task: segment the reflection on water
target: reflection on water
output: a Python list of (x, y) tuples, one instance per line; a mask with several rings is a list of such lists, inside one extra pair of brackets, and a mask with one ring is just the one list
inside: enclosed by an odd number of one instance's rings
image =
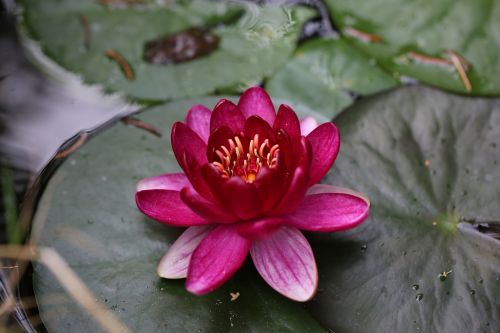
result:
[(98, 87), (87, 87), (75, 76), (62, 71), (42, 54), (35, 43), (25, 40), (21, 46), (11, 26), (10, 33), (0, 37), (0, 74), (1, 79), (0, 86), (0, 115), (3, 127), (0, 137), (0, 162), (19, 169), (37, 172), (51, 159), (61, 144), (81, 131), (90, 130), (115, 117), (120, 117), (137, 109), (117, 97), (105, 96)]
[[(13, 226), (17, 227), (22, 226), (23, 216), (12, 216), (6, 212), (16, 212), (18, 207), (15, 201), (20, 202), (29, 180), (38, 174), (56, 153), (61, 144), (80, 132), (92, 130), (115, 117), (122, 117), (138, 108), (117, 97), (104, 96), (98, 88), (84, 86), (77, 77), (64, 72), (44, 57), (34, 43), (23, 41), (16, 31), (15, 8), (12, 0), (0, 0), (0, 165), (1, 169), (0, 204), (0, 245), (6, 242)], [(5, 316), (1, 317), (0, 331), (6, 323), (9, 327), (17, 322), (24, 332), (34, 332), (25, 312), (18, 306), (13, 305), (10, 319), (4, 323)], [(18, 292), (10, 288), (8, 275), (4, 274), (4, 268), (12, 266), (12, 263), (0, 258), (0, 306)], [(30, 273), (21, 282), (24, 297), (32, 298)], [(24, 206), (33, 207), (36, 195), (24, 202)], [(29, 315), (37, 316), (36, 311)]]

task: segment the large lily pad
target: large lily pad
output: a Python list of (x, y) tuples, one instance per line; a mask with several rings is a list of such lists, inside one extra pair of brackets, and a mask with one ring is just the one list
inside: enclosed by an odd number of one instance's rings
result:
[(348, 35), (354, 35), (345, 28), (353, 28), (366, 33), (378, 35), (381, 39), (380, 43), (362, 41), (363, 37), (352, 38), (354, 44), (365, 51), (396, 75), (405, 75), (442, 88), (458, 92), (468, 92), (453, 65), (442, 66), (433, 64), (433, 61), (420, 61), (413, 58), (410, 52), (415, 52), (421, 55), (446, 59), (445, 50), (451, 50), (468, 60), (472, 66), (467, 75), (472, 86), (472, 93), (488, 95), (500, 95), (500, 68), (498, 64), (500, 45), (498, 34), (500, 30), (500, 2), (487, 0), (472, 1), (468, 0), (424, 0), (414, 1), (392, 0), (326, 0), (336, 24)]
[[(284, 64), (293, 50), (303, 22), (313, 14), (308, 8), (260, 7), (255, 5), (239, 6), (218, 2), (200, 0), (168, 2), (162, 6), (152, 4), (148, 6), (116, 7), (103, 6), (96, 1), (64, 0), (24, 0), (25, 22), (33, 36), (40, 41), (41, 47), (50, 57), (69, 70), (82, 75), (84, 82), (102, 84), (107, 90), (122, 92), (136, 99), (161, 100), (210, 94), (218, 89), (238, 91), (267, 77)], [(143, 49), (145, 43), (163, 36), (184, 30), (191, 27), (213, 27), (212, 32), (220, 37), (220, 47), (207, 56), (179, 64), (163, 66), (150, 64), (143, 60)], [(107, 49), (114, 49), (127, 60), (135, 75), (135, 80), (128, 80), (118, 65), (104, 55)]]
[[(344, 141), (336, 165), (324, 181), (364, 191), (372, 200), (371, 217), (358, 229), (343, 233), (309, 235), (318, 264), (320, 283), (317, 297), (305, 307), (284, 298), (267, 287), (250, 263), (220, 290), (202, 297), (193, 296), (186, 292), (182, 281), (167, 281), (156, 277), (155, 267), (163, 253), (179, 234), (180, 230), (160, 225), (142, 216), (137, 210), (133, 199), (135, 182), (142, 177), (179, 170), (170, 148), (168, 132), (173, 121), (181, 118), (190, 104), (200, 103), (212, 106), (217, 99), (200, 99), (169, 104), (140, 114), (142, 119), (161, 128), (165, 138), (159, 139), (137, 129), (118, 125), (99, 135), (67, 160), (54, 175), (39, 205), (40, 216), (47, 212), (47, 219), (40, 233), (39, 244), (53, 247), (60, 252), (95, 294), (133, 331), (216, 332), (321, 332), (327, 329), (340, 332), (495, 332), (500, 325), (500, 242), (479, 232), (466, 221), (499, 221), (500, 179), (500, 100), (467, 99), (420, 87), (406, 87), (395, 91), (364, 99), (336, 118)], [(50, 273), (42, 265), (35, 265), (35, 290), (44, 322), (51, 332), (85, 332), (98, 330), (94, 322), (69, 300), (56, 302), (62, 290)], [(230, 302), (229, 292), (240, 292), (241, 296), (234, 302)], [(444, 272), (447, 277), (442, 281), (438, 275)]]
[[(145, 217), (137, 210), (134, 199), (136, 182), (141, 178), (162, 173), (180, 171), (170, 146), (170, 130), (174, 121), (183, 119), (186, 111), (191, 105), (199, 103), (213, 107), (218, 98), (206, 98), (173, 103), (147, 111), (139, 117), (145, 121), (156, 126), (164, 135), (160, 139), (144, 131), (119, 124), (95, 138), (68, 159), (54, 175), (39, 205), (40, 213), (48, 209), (47, 218), (34, 228), (41, 231), (37, 244), (54, 247), (58, 251), (95, 294), (102, 301), (134, 332), (326, 332), (300, 304), (288, 301), (268, 287), (249, 264), (232, 281), (214, 293), (201, 297), (189, 294), (184, 288), (184, 281), (160, 279), (156, 273), (156, 267), (163, 254), (180, 233), (181, 229), (164, 226)], [(99, 328), (90, 317), (65, 295), (61, 301), (62, 289), (44, 266), (35, 264), (35, 290), (44, 322), (50, 332), (99, 332)], [(231, 301), (230, 292), (240, 292), (238, 300)]]
[(343, 332), (496, 332), (500, 326), (500, 242), (478, 231), (465, 221), (500, 221), (500, 167), (500, 100), (467, 99), (419, 87), (409, 87), (364, 100), (349, 109), (336, 120), (341, 129), (342, 139), (341, 154), (326, 181), (354, 188), (368, 194), (372, 203), (371, 218), (359, 228), (347, 233), (316, 237), (315, 247), (323, 291), (310, 308), (324, 326)]
[(270, 94), (308, 107), (313, 110), (317, 110), (331, 119), (346, 107), (352, 104), (357, 94), (366, 95), (386, 90), (397, 85), (397, 81), (379, 67), (374, 59), (367, 56), (362, 52), (351, 46), (342, 39), (321, 39), (308, 42), (299, 47), (291, 60), (267, 82), (266, 87)]

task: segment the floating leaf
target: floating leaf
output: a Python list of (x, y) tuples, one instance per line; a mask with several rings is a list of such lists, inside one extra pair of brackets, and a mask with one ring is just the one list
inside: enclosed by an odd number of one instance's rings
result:
[[(286, 299), (270, 289), (249, 264), (224, 286), (215, 292), (202, 297), (193, 296), (185, 291), (183, 281), (163, 280), (156, 276), (155, 268), (163, 253), (179, 234), (180, 230), (159, 224), (139, 214), (134, 202), (135, 182), (143, 177), (180, 170), (171, 151), (168, 132), (173, 121), (181, 119), (189, 106), (198, 103), (213, 106), (217, 99), (199, 99), (168, 104), (143, 113), (138, 117), (162, 130), (163, 140), (141, 130), (119, 124), (96, 137), (65, 161), (51, 180), (39, 205), (39, 216), (47, 213), (46, 223), (33, 225), (40, 231), (39, 245), (54, 247), (68, 262), (100, 300), (134, 331), (173, 331), (292, 332), (324, 332), (323, 327), (339, 332), (405, 332), (413, 329), (428, 332), (493, 332), (500, 323), (500, 243), (464, 221), (499, 221), (500, 177), (500, 101), (495, 99), (470, 99), (451, 95), (420, 87), (406, 87), (395, 91), (367, 98), (357, 103), (336, 119), (343, 138), (340, 154), (334, 167), (324, 182), (355, 189), (368, 194), (372, 203), (371, 217), (359, 228), (351, 231), (331, 234), (309, 234), (318, 265), (320, 284), (316, 298), (304, 307)], [(94, 322), (69, 300), (56, 302), (62, 290), (46, 268), (35, 264), (35, 289), (43, 319), (50, 332), (97, 331)], [(231, 303), (231, 293), (241, 295)]]
[(355, 45), (376, 59), (396, 76), (408, 76), (441, 88), (458, 92), (467, 92), (466, 83), (453, 64), (453, 57), (446, 51), (453, 51), (456, 56), (466, 58), (463, 67), (467, 67), (467, 61), (472, 66), (464, 72), (472, 87), (471, 93), (485, 95), (500, 95), (500, 68), (497, 61), (499, 57), (500, 43), (498, 36), (500, 29), (500, 2), (487, 0), (471, 1), (451, 1), (447, 0), (431, 1), (374, 0), (370, 1), (356, 0), (325, 0), (330, 9), (335, 22), (346, 36), (350, 37)]
[(500, 242), (480, 232), (472, 225), (463, 221), (500, 221), (500, 167), (500, 99), (473, 99), (455, 96), (420, 87), (407, 87), (393, 92), (362, 100), (337, 118), (335, 122), (340, 128), (343, 141), (337, 162), (325, 181), (355, 189), (367, 194), (372, 201), (371, 218), (360, 227), (350, 232), (333, 234), (321, 237), (317, 235), (313, 244), (320, 274), (320, 288), (324, 288), (310, 308), (323, 325), (339, 332), (495, 332), (500, 325)]
[[(33, 36), (40, 41), (42, 49), (52, 58), (68, 70), (81, 74), (85, 82), (103, 85), (107, 90), (123, 92), (135, 99), (148, 100), (162, 100), (213, 93), (216, 89), (241, 90), (248, 85), (259, 82), (285, 63), (294, 48), (303, 22), (313, 14), (308, 8), (293, 8), (269, 6), (264, 8), (249, 4), (244, 7), (200, 0), (177, 2), (170, 5), (128, 6), (112, 7), (100, 5), (97, 1), (63, 0), (24, 0), (25, 22)], [(144, 60), (144, 46), (150, 41), (188, 29), (194, 27), (211, 28), (212, 33), (220, 38), (219, 47), (211, 53), (190, 61), (174, 65), (153, 65)], [(124, 75), (128, 70), (120, 63), (105, 56), (108, 49), (118, 53), (128, 64), (135, 75)]]
[(306, 106), (323, 114), (331, 119), (343, 109), (353, 103), (356, 94), (366, 95), (385, 90), (397, 85), (397, 81), (376, 65), (376, 60), (367, 56), (341, 39), (326, 39), (310, 41), (299, 47), (294, 56), (281, 70), (268, 81), (266, 88), (273, 97), (279, 97)]

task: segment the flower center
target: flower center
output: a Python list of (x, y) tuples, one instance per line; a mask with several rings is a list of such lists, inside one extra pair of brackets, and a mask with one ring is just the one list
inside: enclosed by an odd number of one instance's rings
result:
[(271, 145), (267, 138), (262, 142), (259, 141), (259, 135), (255, 134), (253, 138), (249, 141), (248, 146), (243, 144), (239, 136), (236, 136), (232, 139), (228, 139), (228, 146), (221, 146), (215, 153), (217, 156), (218, 160), (212, 162), (223, 178), (228, 178), (234, 176), (239, 176), (248, 183), (254, 183), (258, 173), (263, 167), (274, 168), (277, 166), (279, 148), (278, 144)]

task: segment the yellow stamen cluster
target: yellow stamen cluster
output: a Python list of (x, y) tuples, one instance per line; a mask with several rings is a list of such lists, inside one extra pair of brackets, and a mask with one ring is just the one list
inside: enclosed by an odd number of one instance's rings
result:
[(222, 146), (214, 152), (220, 160), (211, 162), (225, 179), (236, 175), (240, 177), (248, 183), (252, 183), (256, 178), (259, 171), (265, 166), (271, 168), (275, 168), (277, 164), (277, 159), (279, 148), (278, 144), (271, 145), (267, 138), (262, 142), (259, 141), (259, 135), (256, 133), (249, 143), (247, 151), (245, 150), (239, 137), (235, 135), (234, 139), (228, 139), (228, 146)]

